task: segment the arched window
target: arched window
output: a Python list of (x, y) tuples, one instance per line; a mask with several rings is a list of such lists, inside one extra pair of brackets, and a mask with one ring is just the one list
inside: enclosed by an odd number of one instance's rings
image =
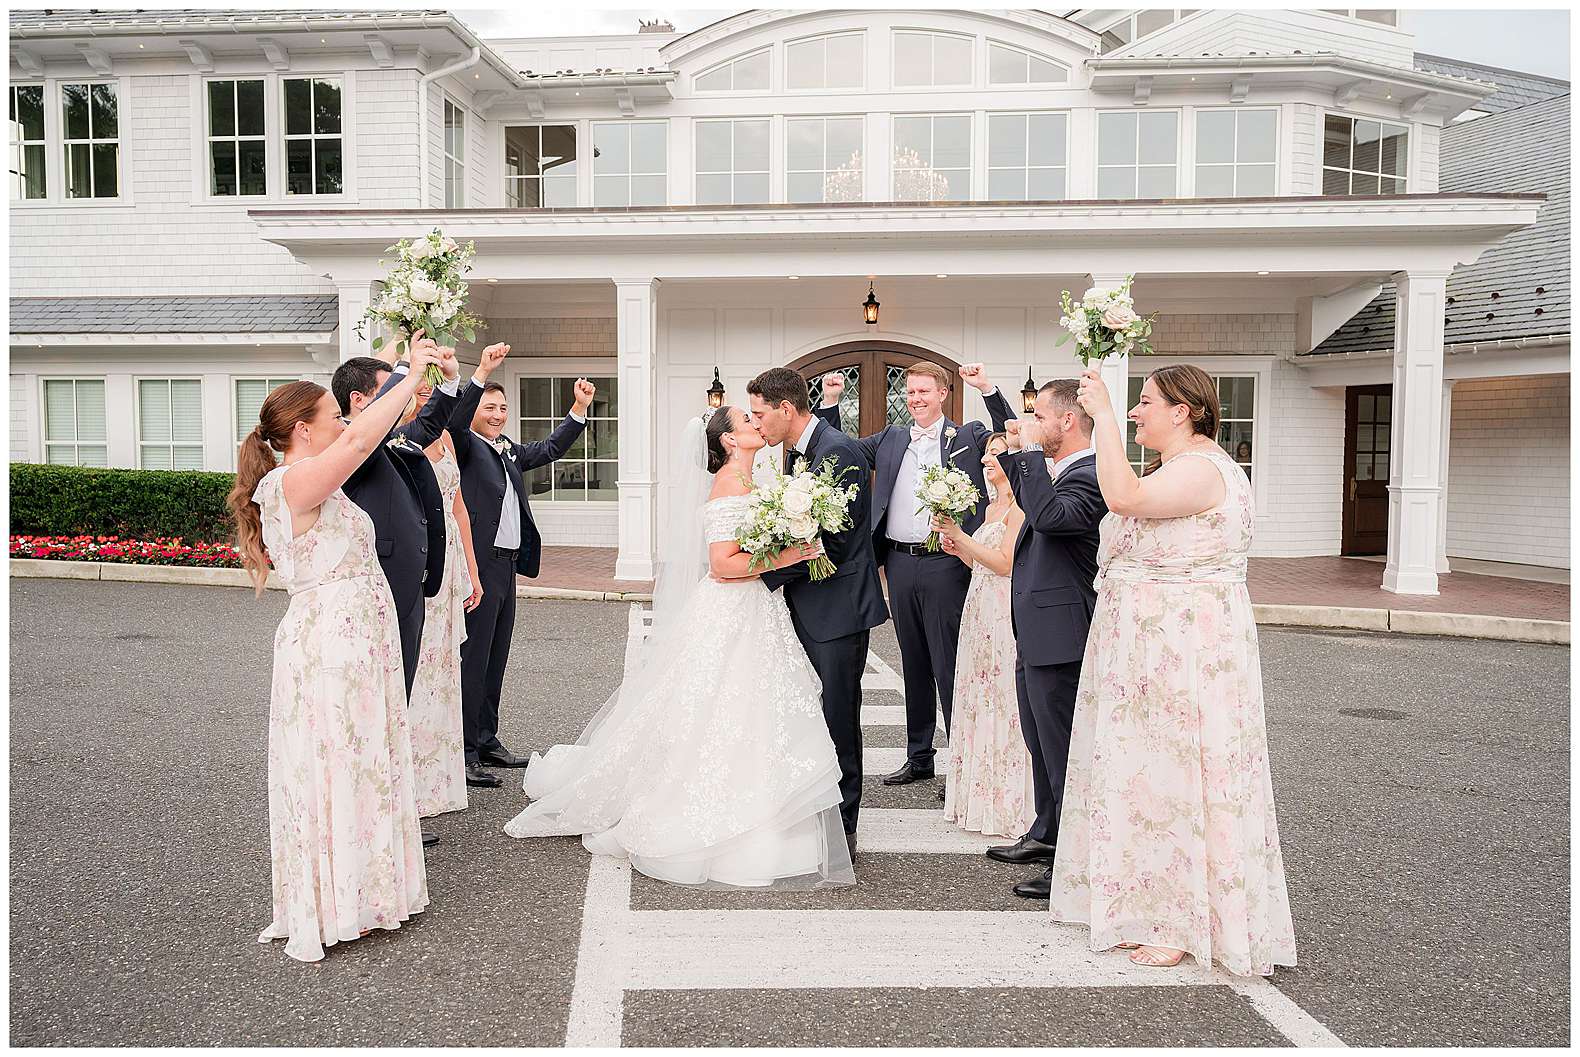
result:
[(1068, 82), (1069, 72), (1067, 68), (1045, 57), (990, 40), (988, 44), (988, 79), (990, 85), (1061, 84)]
[(858, 89), (864, 86), (864, 33), (858, 32), (831, 34), (788, 42), (785, 51), (785, 85), (788, 90)]
[(693, 82), (696, 92), (767, 91), (770, 86), (771, 48), (764, 48), (755, 52), (723, 62), (698, 75)]
[(896, 88), (917, 87), (953, 87), (970, 86), (972, 82), (972, 38), (924, 31), (896, 30), (893, 34), (893, 84)]

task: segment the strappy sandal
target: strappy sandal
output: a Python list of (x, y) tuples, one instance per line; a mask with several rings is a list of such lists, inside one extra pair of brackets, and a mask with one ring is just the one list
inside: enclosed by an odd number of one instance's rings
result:
[(1132, 953), (1129, 960), (1133, 963), (1141, 966), (1167, 968), (1179, 965), (1185, 955), (1186, 951), (1147, 945), (1140, 945)]
[(1110, 952), (1115, 951), (1132, 951), (1137, 949), (1142, 945), (1128, 942), (1116, 944), (1114, 947), (1110, 948)]

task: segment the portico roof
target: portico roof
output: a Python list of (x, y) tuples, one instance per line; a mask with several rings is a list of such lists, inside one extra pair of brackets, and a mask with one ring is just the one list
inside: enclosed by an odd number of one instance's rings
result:
[(785, 274), (887, 274), (1066, 275), (1074, 273), (1227, 274), (1269, 272), (1389, 274), (1410, 267), (1448, 270), (1534, 220), (1543, 196), (1523, 194), (1421, 194), (1415, 195), (1029, 202), (772, 204), (745, 206), (602, 207), (529, 210), (251, 210), (261, 236), (344, 282), (380, 278), (377, 257), (396, 240), (437, 226), (454, 238), (479, 242), (478, 277), (596, 279), (617, 275), (774, 277)]

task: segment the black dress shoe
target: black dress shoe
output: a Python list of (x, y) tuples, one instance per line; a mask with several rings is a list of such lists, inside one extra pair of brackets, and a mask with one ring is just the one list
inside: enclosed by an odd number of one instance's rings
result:
[(1051, 892), (1051, 882), (1052, 868), (1051, 866), (1039, 877), (1015, 884), (1012, 890), (1014, 895), (1025, 898), (1049, 900)]
[(466, 768), (466, 782), (467, 786), (492, 787), (498, 787), (503, 784), (502, 780), (486, 771), (477, 763), (467, 763)]
[(439, 841), (439, 836), (425, 831), (421, 831), (421, 840), (422, 846), (427, 847), (437, 844)]
[(524, 768), (528, 766), (529, 759), (518, 757), (506, 750), (501, 750), (493, 752), (480, 752), (480, 763), (485, 766), (508, 768)]
[(919, 781), (935, 778), (935, 772), (931, 765), (924, 768), (908, 761), (894, 772), (883, 777), (882, 783), (889, 786), (910, 784)]
[(1052, 862), (1055, 857), (1056, 845), (1044, 843), (1028, 836), (1024, 836), (1014, 845), (989, 847), (985, 853), (988, 857), (997, 861), (1016, 864), (1022, 864), (1034, 862)]

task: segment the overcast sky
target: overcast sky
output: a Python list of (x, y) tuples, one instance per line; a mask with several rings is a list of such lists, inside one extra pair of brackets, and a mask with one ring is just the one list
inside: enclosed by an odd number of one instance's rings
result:
[[(1569, 75), (1569, 10), (1454, 10), (1405, 10), (1403, 24), (1417, 34), (1417, 51), (1567, 79)], [(532, 4), (517, 10), (458, 10), (454, 13), (485, 37), (548, 36), (635, 32), (639, 18), (665, 18), (683, 32), (694, 30), (742, 8), (695, 9), (603, 9), (584, 0), (575, 6), (554, 10)]]

